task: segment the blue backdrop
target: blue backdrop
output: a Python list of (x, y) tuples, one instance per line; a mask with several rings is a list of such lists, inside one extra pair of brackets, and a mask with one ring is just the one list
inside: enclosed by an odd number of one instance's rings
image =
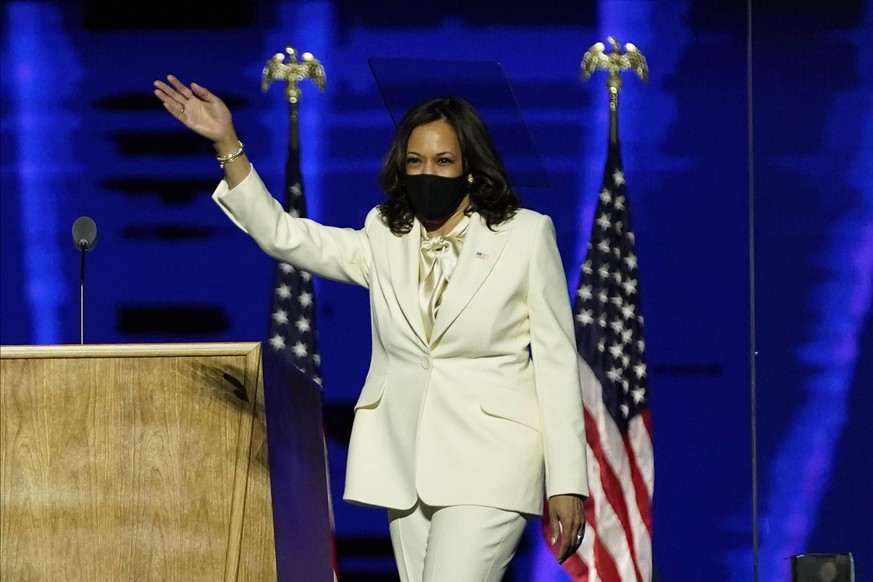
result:
[[(260, 71), (270, 56), (289, 45), (316, 54), (327, 70), (327, 92), (305, 84), (300, 116), (303, 168), (311, 215), (329, 224), (356, 227), (380, 197), (375, 178), (393, 128), (366, 61), (375, 56), (501, 61), (551, 177), (551, 187), (522, 189), (523, 204), (554, 217), (570, 293), (574, 293), (606, 154), (607, 116), (603, 76), (582, 83), (578, 69), (585, 49), (609, 35), (635, 43), (647, 56), (651, 70), (648, 84), (626, 75), (621, 105), (621, 136), (639, 254), (655, 437), (655, 566), (661, 581), (747, 581), (753, 579), (753, 530), (760, 535), (759, 579), (787, 580), (787, 556), (805, 551), (854, 552), (861, 580), (873, 553), (870, 444), (873, 377), (873, 181), (873, 1), (852, 0), (778, 8), (776, 0), (752, 0), (750, 13), (744, 3), (679, 0), (582, 1), (571, 5), (453, 2), (416, 6), (394, 0), (374, 4), (325, 0), (239, 3), (229, 8), (157, 1), (135, 6), (84, 2), (5, 2), (2, 6), (2, 64), (0, 344), (78, 343), (79, 334), (79, 258), (69, 230), (76, 217), (87, 214), (97, 221), (100, 245), (88, 257), (85, 336), (88, 343), (260, 340), (267, 331), (273, 263), (228, 222), (208, 198), (221, 175), (208, 144), (187, 133), (151, 96), (151, 82), (170, 73), (203, 84), (228, 101), (250, 157), (274, 192), (281, 192), (289, 120), (280, 88), (260, 94)], [(347, 580), (391, 571), (383, 513), (341, 503), (349, 412), (366, 373), (370, 346), (366, 292), (323, 281), (316, 286), (331, 470), (341, 570)], [(511, 573), (515, 580), (562, 580), (533, 528)], [(752, 403), (757, 411), (758, 523), (753, 523)]]

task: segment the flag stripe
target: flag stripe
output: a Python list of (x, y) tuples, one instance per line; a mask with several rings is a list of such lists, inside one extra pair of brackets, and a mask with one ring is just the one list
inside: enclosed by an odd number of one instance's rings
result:
[(639, 422), (632, 422), (629, 426), (628, 432), (630, 445), (633, 450), (636, 463), (640, 473), (643, 485), (650, 503), (652, 497), (654, 486), (654, 463), (651, 433), (651, 412), (647, 410), (640, 415)]
[(651, 503), (643, 485), (641, 476), (633, 455), (633, 450), (629, 449), (629, 462), (631, 469), (633, 487), (631, 492), (635, 497), (629, 502), (634, 511), (631, 524), (633, 535), (635, 541), (634, 556), (639, 572), (651, 571), (652, 567), (651, 540)]
[[(626, 564), (631, 568), (624, 568), (621, 580), (627, 580), (632, 574), (634, 580), (641, 581), (640, 574), (636, 566), (634, 539), (628, 507), (626, 503), (621, 481), (612, 466), (599, 435), (610, 432), (611, 427), (602, 420), (598, 422), (590, 412), (586, 410), (586, 433), (588, 437), (588, 443), (594, 452), (600, 474), (604, 503), (596, 505), (601, 510), (597, 512), (600, 523), (612, 526), (608, 528), (604, 527), (599, 531), (599, 539), (610, 549), (618, 564)], [(606, 515), (610, 516), (608, 520), (602, 519)], [(625, 560), (625, 555), (631, 559)], [(616, 520), (620, 525), (615, 526)]]
[[(590, 495), (585, 504), (586, 520), (592, 525), (590, 533), (586, 534), (586, 543), (590, 544), (590, 554), (585, 557), (590, 569), (589, 578), (579, 578), (577, 582), (588, 580), (597, 581), (602, 572), (616, 572), (614, 579), (618, 580), (617, 569), (612, 557), (612, 553), (605, 547), (603, 537), (599, 532), (601, 527), (601, 519), (606, 511), (604, 505), (605, 499), (600, 474), (600, 466), (594, 453), (594, 449), (589, 440), (588, 453), (589, 481)], [(585, 413), (587, 425), (589, 415)]]
[[(635, 503), (639, 510), (640, 518), (644, 524), (650, 536), (652, 531), (650, 491), (648, 487), (638, 460), (641, 457), (645, 458), (645, 451), (641, 454), (637, 449), (642, 448), (640, 441), (634, 439), (631, 433), (636, 427), (642, 424), (637, 422), (632, 422), (629, 427), (629, 431), (624, 437), (625, 452), (628, 458)], [(647, 451), (651, 456), (651, 450)]]
[(607, 581), (623, 579), (613, 558), (611, 553), (604, 545), (602, 541), (602, 537), (598, 536), (594, 541), (595, 549), (595, 556), (596, 576), (588, 579), (592, 582), (600, 580)]
[[(619, 569), (613, 556), (620, 556), (630, 553), (625, 538), (620, 529), (613, 525), (619, 521), (607, 499), (603, 485), (602, 470), (603, 466), (599, 459), (602, 454), (594, 417), (589, 410), (585, 410), (585, 418), (588, 443), (588, 458), (590, 497), (586, 502), (586, 518), (593, 526), (590, 533), (585, 536), (590, 539), (592, 546), (593, 560), (589, 558), (588, 563), (590, 569), (589, 578), (581, 578), (577, 582), (604, 580), (633, 580), (634, 570), (626, 571), (627, 577), (618, 576)], [(580, 359), (581, 373), (584, 385), (595, 391), (597, 382), (593, 377), (590, 370)]]

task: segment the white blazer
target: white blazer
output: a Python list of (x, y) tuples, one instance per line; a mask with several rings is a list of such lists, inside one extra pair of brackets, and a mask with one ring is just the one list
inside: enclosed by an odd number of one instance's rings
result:
[(521, 209), (512, 219), (490, 230), (477, 213), (472, 215), (458, 263), (444, 293), (429, 343), (426, 338), (418, 301), (420, 229), (417, 220), (409, 233), (398, 237), (381, 221), (378, 209), (369, 212), (362, 230), (333, 228), (286, 214), (253, 169), (247, 178), (231, 191), (223, 180), (212, 196), (227, 215), (271, 256), (320, 276), (369, 288), (373, 352), (369, 372), (357, 403), (349, 452), (344, 498), (349, 502), (404, 510), (414, 506), (418, 498), (432, 506), (474, 504), (539, 515), (543, 510), (543, 494), (588, 494), (583, 406), (572, 317), (552, 222), (547, 216)]

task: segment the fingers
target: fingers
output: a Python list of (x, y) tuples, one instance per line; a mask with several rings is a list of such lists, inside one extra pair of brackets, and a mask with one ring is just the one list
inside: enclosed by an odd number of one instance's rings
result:
[(577, 551), (581, 545), (582, 540), (584, 536), (584, 525), (580, 528), (569, 530), (568, 528), (568, 535), (562, 536), (561, 541), (561, 545), (557, 553), (557, 558), (559, 563), (563, 563), (565, 561)]
[(193, 96), (193, 92), (179, 80), (179, 79), (172, 75), (168, 75), (167, 78), (170, 82), (176, 91), (185, 99), (189, 99)]
[(172, 94), (174, 91), (167, 85), (161, 81), (155, 81), (154, 86), (155, 88), (154, 93), (162, 102), (166, 103), (173, 100)]
[(560, 522), (558, 517), (555, 512), (550, 510), (549, 514), (550, 522), (550, 545), (554, 545), (557, 541), (560, 534)]
[(562, 564), (568, 558), (571, 553), (571, 548), (566, 537), (563, 537), (557, 556), (558, 562)]
[(176, 77), (168, 74), (165, 81), (159, 80), (154, 81), (154, 94), (162, 103), (167, 111), (180, 122), (200, 135), (214, 141), (226, 135), (234, 134), (230, 112), (219, 97), (214, 95), (204, 87), (195, 83), (187, 86)]
[(155, 96), (160, 99), (165, 109), (175, 117), (180, 119), (185, 112), (185, 105), (167, 95), (162, 89), (159, 88), (154, 91)]
[(559, 563), (563, 563), (567, 559), (573, 554), (574, 554), (581, 544), (581, 530), (577, 527), (567, 527), (564, 534), (561, 539), (561, 545), (557, 554)]
[(191, 85), (191, 89), (194, 95), (198, 98), (205, 101), (211, 101), (215, 98), (210, 91), (204, 87), (192, 82)]
[(186, 103), (194, 96), (193, 92), (173, 75), (168, 75), (167, 78), (170, 84), (158, 80), (154, 82), (155, 89), (154, 93), (163, 103), (166, 109), (178, 117), (185, 112)]
[(161, 80), (157, 80), (153, 83), (155, 87), (166, 95), (170, 99), (182, 100), (186, 99), (184, 95), (180, 93), (180, 89), (186, 88), (176, 78), (170, 75), (166, 78), (171, 82), (172, 86)]
[(569, 527), (568, 519), (563, 519), (560, 512), (550, 512), (551, 545), (555, 546), (556, 541), (560, 540), (560, 545), (556, 553), (556, 556), (559, 563), (563, 563), (572, 552), (572, 545), (571, 543), (572, 537), (569, 532), (573, 531)]
[(581, 545), (584, 536), (585, 526), (584, 510), (580, 504), (573, 503), (569, 506), (565, 507), (555, 502), (556, 507), (554, 511), (549, 513), (557, 516), (551, 520), (552, 540), (554, 546), (556, 539), (556, 531), (560, 531), (560, 537), (561, 543), (556, 553), (557, 560), (562, 563), (577, 551)]

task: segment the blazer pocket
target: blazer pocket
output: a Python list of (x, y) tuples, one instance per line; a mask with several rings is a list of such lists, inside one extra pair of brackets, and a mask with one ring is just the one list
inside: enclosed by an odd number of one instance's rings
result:
[(375, 408), (380, 404), (387, 382), (388, 374), (379, 374), (367, 378), (354, 408), (355, 411), (362, 409), (371, 409)]
[(527, 426), (542, 433), (539, 405), (536, 398), (526, 394), (508, 389), (495, 389), (481, 395), (479, 399), (480, 408), (487, 415), (509, 420)]

